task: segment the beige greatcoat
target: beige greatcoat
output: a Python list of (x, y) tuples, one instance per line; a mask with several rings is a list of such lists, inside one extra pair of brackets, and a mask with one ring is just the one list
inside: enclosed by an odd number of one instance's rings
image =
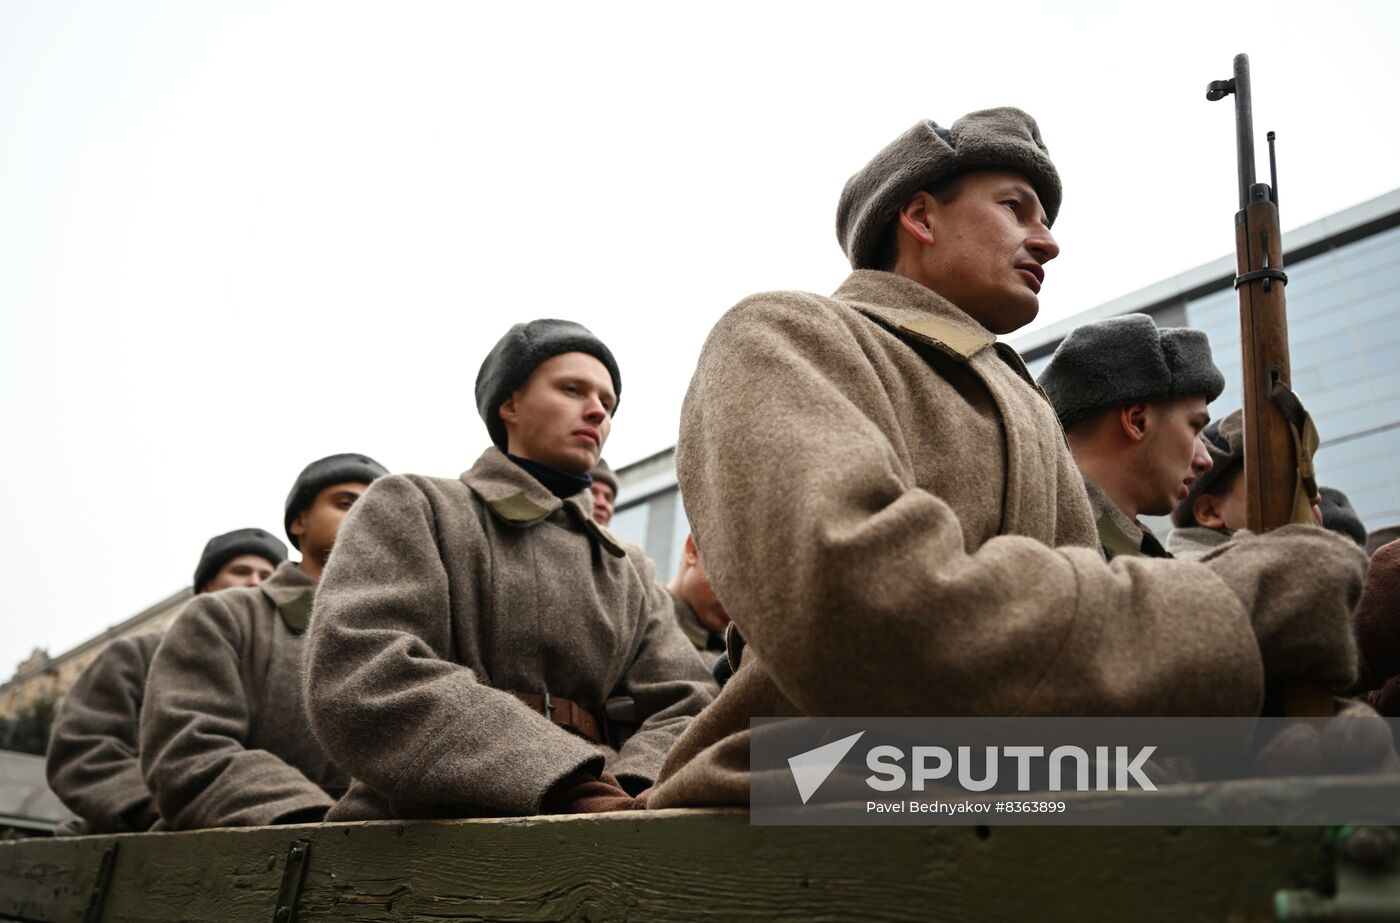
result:
[(141, 725), (140, 754), (142, 769), (164, 820), (175, 829), (260, 825), (318, 819), (349, 781), (321, 750), (310, 730), (302, 698), (306, 622), (317, 583), (295, 563), (285, 562), (260, 587), (228, 589), (195, 597), (171, 626), (151, 668)]
[[(713, 681), (675, 621), (671, 601), (642, 550), (614, 539), (592, 521), (587, 490), (561, 501), (493, 446), (459, 480), (397, 475), (378, 479), (347, 515), (317, 596), (307, 683), (312, 724), (327, 750), (356, 779), (350, 793), (328, 818), (535, 815), (550, 786), (579, 769), (612, 771), (633, 792), (652, 784), (668, 747), (716, 693)], [(506, 690), (561, 697), (593, 710), (614, 694), (634, 697), (643, 724), (618, 752), (586, 741), (534, 712)]]
[(1232, 536), (1223, 532), (1199, 526), (1175, 527), (1168, 535), (1164, 548), (1178, 560), (1197, 561), (1211, 551), (1230, 541)]
[(1264, 694), (1261, 656), (1246, 609), (1223, 581), (1204, 565), (1135, 557), (1104, 562), (1086, 493), (1053, 411), (1015, 352), (951, 303), (911, 280), (887, 272), (855, 271), (831, 298), (788, 291), (748, 298), (720, 319), (704, 348), (683, 407), (676, 465), (686, 509), (712, 583), (748, 643), (742, 665), (711, 708), (694, 722), (669, 756), (649, 807), (747, 803), (750, 717), (900, 715), (1257, 715)]
[(45, 767), (50, 788), (78, 818), (59, 827), (58, 835), (140, 832), (149, 829), (155, 818), (152, 798), (141, 773), (138, 757), (139, 724), (149, 669), (162, 636), (158, 631), (115, 639), (92, 661), (66, 695), (52, 728)]

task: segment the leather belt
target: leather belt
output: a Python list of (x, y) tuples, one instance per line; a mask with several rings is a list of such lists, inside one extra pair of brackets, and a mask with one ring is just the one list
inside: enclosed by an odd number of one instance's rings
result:
[(510, 693), (533, 710), (559, 725), (594, 743), (604, 743), (605, 741), (599, 720), (593, 713), (572, 701), (546, 693), (542, 695), (513, 691)]

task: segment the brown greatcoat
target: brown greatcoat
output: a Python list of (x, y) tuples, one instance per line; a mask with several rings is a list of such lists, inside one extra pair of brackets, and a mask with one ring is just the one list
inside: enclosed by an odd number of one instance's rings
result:
[(1263, 665), (1248, 613), (1223, 581), (1204, 565), (1128, 556), (1104, 563), (1085, 489), (1053, 410), (1014, 351), (937, 293), (895, 274), (857, 270), (831, 298), (789, 291), (748, 298), (720, 319), (704, 348), (683, 408), (676, 465), (687, 512), (714, 587), (748, 642), (741, 667), (710, 709), (695, 721), (670, 754), (648, 807), (747, 803), (750, 717), (899, 715), (1256, 715), (1263, 700)]
[(1363, 595), (1354, 613), (1355, 629), (1361, 656), (1361, 676), (1357, 688), (1364, 700), (1386, 717), (1400, 717), (1400, 541), (1394, 541), (1379, 548), (1373, 553)]
[[(377, 480), (347, 515), (317, 596), (307, 685), (312, 725), (327, 750), (356, 780), (328, 820), (386, 817), (533, 815), (551, 786), (577, 770), (610, 771), (633, 793), (651, 784), (672, 741), (714, 696), (715, 685), (674, 619), (671, 601), (642, 550), (614, 539), (590, 519), (591, 503), (587, 490), (561, 501), (493, 446), (458, 480), (397, 474)], [(508, 691), (558, 696), (595, 710), (611, 695), (632, 695), (643, 723), (618, 753), (574, 735), (527, 707)]]
[(141, 725), (140, 752), (142, 770), (164, 820), (176, 829), (261, 825), (319, 820), (349, 781), (322, 751), (311, 732), (302, 699), (305, 628), (317, 582), (295, 563), (285, 562), (258, 588), (234, 588), (195, 597), (171, 626), (151, 668)]
[(150, 793), (141, 772), (138, 757), (139, 723), (149, 669), (162, 636), (159, 631), (118, 638), (109, 644), (84, 671), (67, 694), (52, 727), (46, 766), (49, 787), (78, 818), (59, 827), (58, 835), (142, 832), (150, 828), (157, 818)]

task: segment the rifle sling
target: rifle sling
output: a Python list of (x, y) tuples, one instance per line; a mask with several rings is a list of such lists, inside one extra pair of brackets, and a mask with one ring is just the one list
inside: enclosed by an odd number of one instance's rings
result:
[(1292, 522), (1312, 524), (1316, 522), (1312, 510), (1312, 500), (1318, 493), (1313, 456), (1321, 441), (1312, 419), (1295, 392), (1280, 381), (1275, 381), (1270, 388), (1268, 397), (1280, 410), (1289, 422), (1295, 452), (1296, 468), (1295, 490), (1292, 507)]

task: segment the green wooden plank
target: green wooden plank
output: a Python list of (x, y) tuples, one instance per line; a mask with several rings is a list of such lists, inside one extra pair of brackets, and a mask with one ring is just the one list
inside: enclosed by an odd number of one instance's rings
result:
[(532, 921), (803, 920), (1117, 919), (1270, 920), (1272, 894), (1282, 888), (1327, 887), (1331, 867), (1321, 828), (754, 827), (742, 811), (654, 811), (592, 817), (327, 825), (0, 843), (0, 919), (62, 923), (82, 919), (102, 851), (113, 839), (121, 842), (102, 918), (105, 923), (272, 922), (288, 846), (297, 838), (310, 842), (309, 865), (297, 910), (298, 921)]

